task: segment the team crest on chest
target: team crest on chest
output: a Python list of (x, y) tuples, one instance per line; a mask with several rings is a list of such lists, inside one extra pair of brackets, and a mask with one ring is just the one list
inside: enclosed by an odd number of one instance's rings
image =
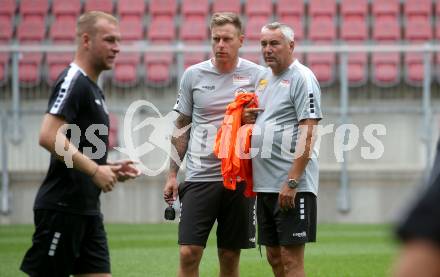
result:
[(234, 93), (235, 97), (236, 96), (239, 94), (247, 93), (251, 92), (246, 89), (241, 87), (237, 89)]

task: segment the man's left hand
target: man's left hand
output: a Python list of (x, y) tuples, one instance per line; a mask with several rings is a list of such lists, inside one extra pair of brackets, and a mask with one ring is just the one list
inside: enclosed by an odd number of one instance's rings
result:
[(121, 168), (116, 172), (117, 174), (117, 178), (119, 182), (125, 182), (126, 180), (133, 179), (141, 175), (141, 171), (134, 166), (134, 161), (130, 160), (118, 160), (120, 161), (110, 162), (107, 164), (114, 165), (121, 165)]

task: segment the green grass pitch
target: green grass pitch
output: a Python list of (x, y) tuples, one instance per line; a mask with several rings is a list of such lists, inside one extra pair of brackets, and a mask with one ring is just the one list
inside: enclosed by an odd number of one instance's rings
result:
[[(390, 225), (321, 224), (318, 227), (318, 242), (306, 245), (306, 252), (305, 263), (307, 276), (340, 277), (350, 276), (361, 277), (389, 276), (391, 266), (396, 254), (398, 247), (393, 239)], [(107, 224), (106, 228), (109, 240), (112, 266), (112, 272), (114, 277), (146, 276), (159, 277), (175, 276), (178, 263), (177, 224), (135, 224), (131, 225), (113, 224)], [(0, 277), (7, 277), (25, 276), (18, 268), (24, 253), (31, 244), (32, 225), (0, 225)], [(245, 277), (272, 276), (271, 270), (265, 258), (264, 247), (262, 247), (263, 259), (260, 255), (258, 248), (242, 251), (240, 266), (240, 274)], [(218, 276), (218, 266), (215, 242), (215, 231), (211, 235), (201, 263), (200, 276)]]

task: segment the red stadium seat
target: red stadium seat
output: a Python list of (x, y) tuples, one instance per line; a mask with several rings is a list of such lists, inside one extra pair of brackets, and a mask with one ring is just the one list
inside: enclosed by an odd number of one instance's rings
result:
[[(53, 44), (70, 45), (74, 44), (76, 33), (75, 35), (76, 22), (75, 18), (62, 16), (55, 19), (55, 22), (51, 25), (50, 30), (49, 36)], [(46, 61), (48, 70), (47, 79), (48, 84), (51, 85), (56, 81), (59, 75), (69, 63), (73, 61), (74, 55), (73, 53), (65, 52), (48, 52), (46, 57)]]
[(435, 35), (435, 39), (439, 41), (440, 41), (440, 14), (439, 17), (437, 19), (435, 29), (436, 30)]
[(440, 0), (437, 0), (435, 4), (435, 10), (436, 18), (439, 19), (440, 17)]
[(184, 41), (203, 41), (207, 39), (208, 38), (207, 27), (206, 21), (204, 17), (191, 17), (186, 20), (183, 23), (180, 30), (180, 39)]
[(431, 16), (432, 12), (432, 0), (406, 0), (404, 3), (404, 12), (406, 17), (409, 18), (413, 17), (422, 18), (428, 19)]
[(244, 53), (240, 56), (243, 58), (257, 64), (264, 64), (264, 61), (261, 54), (259, 53)]
[(185, 53), (183, 59), (184, 67), (185, 69), (192, 65), (199, 63), (206, 60), (206, 53), (200, 52), (195, 52), (191, 53)]
[(7, 19), (10, 20), (14, 17), (16, 9), (16, 5), (17, 1), (15, 0), (0, 0), (0, 19), (5, 20)]
[(376, 20), (380, 17), (389, 17), (398, 18), (400, 11), (400, 0), (389, 0), (383, 1), (376, 0), (372, 1), (372, 14), (375, 18)]
[(288, 25), (293, 28), (295, 35), (295, 40), (302, 40), (304, 37), (304, 26), (303, 21), (304, 9), (304, 2), (300, 0), (279, 0), (277, 4), (276, 12), (277, 20), (278, 21)]
[(48, 71), (47, 80), (48, 84), (51, 85), (56, 81), (58, 77), (65, 68), (73, 61), (74, 55), (73, 53), (61, 53), (55, 52), (57, 53), (48, 53), (47, 55), (46, 62), (48, 67)]
[(81, 12), (81, 4), (80, 0), (54, 0), (52, 6), (52, 14), (57, 18), (61, 17), (66, 18), (71, 18), (75, 20), (79, 15)]
[[(70, 45), (74, 44), (76, 33), (75, 35), (76, 22), (74, 18), (61, 16), (55, 19), (55, 22), (51, 25), (50, 30), (49, 36), (53, 44)], [(47, 54), (46, 61), (48, 70), (47, 79), (48, 84), (51, 85), (57, 80), (58, 76), (64, 69), (69, 63), (73, 61), (74, 55), (73, 53), (65, 52), (48, 52)]]
[(59, 43), (73, 43), (75, 39), (76, 35), (75, 31), (76, 29), (76, 21), (74, 18), (66, 17), (60, 17), (55, 19), (55, 20), (52, 25), (51, 23), (49, 34), (49, 38), (54, 42)]
[(145, 13), (145, 1), (143, 0), (119, 0), (118, 2), (117, 0), (118, 5), (117, 7), (117, 11), (121, 19), (123, 19), (127, 17), (133, 17), (138, 19), (142, 19)]
[(123, 17), (120, 21), (120, 29), (122, 37), (122, 42), (124, 43), (128, 41), (137, 41), (142, 40), (144, 36), (143, 35), (144, 32), (143, 27), (143, 23), (142, 18), (141, 18), (129, 16), (130, 17)]
[[(377, 85), (383, 87), (388, 87), (396, 85), (400, 82), (400, 57), (399, 53), (386, 53), (372, 53), (372, 82)], [(401, 38), (400, 26), (398, 22), (398, 18), (393, 16), (380, 16), (374, 23), (373, 27), (372, 38), (375, 43), (380, 44), (396, 44)]]
[(39, 42), (43, 40), (45, 36), (45, 25), (44, 21), (37, 18), (25, 18), (17, 27), (17, 38), (20, 42), (25, 41), (35, 41)]
[[(341, 39), (350, 44), (360, 44), (366, 42), (368, 38), (368, 32), (366, 23), (365, 19), (359, 19), (359, 17), (347, 17), (343, 19), (341, 27)], [(350, 53), (348, 56), (348, 78), (349, 84), (353, 86), (357, 86), (365, 84), (367, 80), (367, 53)]]
[[(128, 52), (124, 53), (120, 53), (115, 60), (115, 64), (113, 72), (113, 78), (112, 80), (115, 85), (127, 87), (128, 86), (132, 86), (137, 84), (139, 80), (138, 71), (140, 63), (141, 57), (141, 53), (137, 52)], [(142, 19), (134, 15), (128, 15), (122, 18), (120, 22), (120, 28), (122, 36), (123, 43), (139, 41), (143, 39), (143, 30)]]
[[(336, 57), (334, 53), (310, 53), (307, 58), (307, 62), (316, 76), (321, 85), (324, 86), (330, 85), (334, 82), (335, 78), (335, 67)], [(314, 44), (329, 44), (333, 43), (336, 38), (336, 31), (335, 24), (332, 18), (322, 17), (318, 17), (311, 21), (310, 29), (309, 38)]]
[(331, 53), (314, 53), (308, 55), (307, 60), (308, 65), (315, 74), (321, 86), (328, 86), (332, 84), (335, 79), (334, 69), (335, 65), (335, 58), (336, 60), (335, 54)]
[[(260, 41), (261, 29), (265, 24), (269, 23), (269, 18), (262, 16), (254, 16), (249, 18), (246, 24), (245, 29), (245, 46), (257, 46), (259, 49)], [(252, 53), (253, 52), (246, 52), (241, 55), (243, 58), (258, 64), (260, 64), (262, 60), (260, 51)]]
[(391, 52), (393, 53), (387, 52), (389, 53), (374, 53), (372, 56), (372, 79), (373, 83), (379, 86), (384, 87), (388, 87), (396, 85), (400, 82), (400, 58), (399, 53)]
[(372, 36), (373, 40), (378, 41), (390, 41), (395, 42), (401, 39), (401, 35), (400, 26), (397, 18), (395, 17), (387, 17), (385, 18), (379, 19), (374, 22)]
[(433, 36), (432, 32), (432, 28), (431, 21), (425, 18), (421, 18), (417, 17), (417, 18), (410, 19), (408, 18), (405, 30), (406, 30), (405, 35), (406, 40), (416, 42), (422, 42), (430, 40)]
[(138, 84), (138, 68), (140, 63), (141, 55), (140, 53), (127, 52), (125, 53), (120, 53), (117, 57), (115, 61), (115, 65), (113, 71), (113, 83), (119, 86), (130, 86)]
[(46, 16), (48, 12), (49, 6), (48, 0), (21, 0), (20, 3), (20, 15), (26, 19), (26, 18), (33, 17), (40, 18), (38, 19), (43, 20)]
[(336, 1), (334, 0), (312, 0), (314, 1), (309, 1), (309, 15), (312, 19), (318, 17), (327, 17), (333, 19), (336, 15)]
[(350, 86), (359, 86), (364, 85), (367, 81), (367, 62), (368, 58), (367, 57), (367, 53), (351, 53), (348, 57), (348, 81)]
[(240, 1), (232, 0), (214, 0), (212, 9), (213, 13), (220, 12), (232, 12), (238, 14), (240, 14), (241, 10), (241, 5)]
[(347, 41), (364, 41), (368, 40), (368, 28), (365, 19), (361, 20), (357, 19), (343, 18), (343, 20), (341, 26), (341, 39)]
[(326, 42), (330, 42), (336, 39), (336, 30), (335, 23), (333, 19), (323, 18), (322, 19), (312, 20), (310, 25), (309, 34), (309, 39), (312, 41)]
[[(240, 55), (243, 58), (253, 62), (257, 64), (261, 64), (264, 63), (261, 52), (260, 50), (256, 51), (258, 52), (246, 52)], [(256, 46), (257, 50), (258, 49), (260, 49), (260, 41), (258, 40), (246, 40), (245, 43), (246, 46)]]
[(292, 28), (293, 28), (294, 32), (294, 37), (295, 41), (300, 41), (304, 39), (304, 28), (303, 21), (301, 17), (291, 16), (284, 16), (278, 19), (278, 20), (283, 23), (286, 24)]
[(166, 16), (156, 16), (158, 17), (153, 17), (149, 25), (148, 24), (148, 29), (147, 36), (148, 40), (152, 42), (165, 41), (169, 42), (175, 40), (176, 36), (176, 32), (174, 24), (174, 19), (170, 17)]
[(4, 42), (8, 42), (12, 39), (13, 31), (13, 27), (11, 19), (4, 17), (5, 18), (0, 18), (0, 43)]
[(208, 0), (182, 0), (182, 16), (186, 18), (193, 16), (206, 17), (209, 13), (209, 4)]
[(41, 75), (40, 75), (42, 64), (43, 55), (40, 51), (40, 53), (23, 53), (19, 62), (19, 80), (21, 85), (27, 86), (31, 86), (38, 85), (41, 80)]
[(93, 11), (96, 10), (105, 12), (111, 14), (113, 13), (113, 1), (111, 0), (86, 0), (85, 3), (84, 10), (85, 12), (89, 11)]
[[(440, 41), (440, 0), (437, 0), (436, 3), (435, 9), (436, 17), (436, 22), (435, 31), (436, 29), (435, 39), (438, 41)], [(436, 57), (437, 65), (437, 80), (439, 84), (440, 82), (440, 53), (437, 53)]]
[[(42, 63), (43, 55), (41, 52), (37, 53), (31, 52), (23, 53), (19, 62), (19, 80), (22, 85), (30, 86), (39, 84), (40, 80), (41, 65)], [(20, 44), (34, 44), (41, 43), (44, 38), (45, 32), (45, 25), (43, 21), (38, 17), (27, 17), (19, 25), (17, 29), (17, 37)]]
[(149, 9), (150, 14), (154, 17), (159, 16), (164, 16), (162, 15), (168, 16), (172, 18), (176, 15), (177, 7), (177, 1), (175, 0), (150, 0)]
[[(173, 53), (153, 53), (149, 52), (144, 55), (145, 78), (145, 82), (150, 85), (156, 87), (161, 87), (166, 86), (171, 83), (171, 67), (173, 60)], [(153, 18), (149, 25), (148, 40), (155, 45), (162, 45), (160, 44), (168, 45), (177, 38), (173, 18), (166, 16), (158, 16)]]
[(344, 19), (349, 17), (351, 18), (355, 17), (360, 19), (364, 19), (367, 17), (368, 13), (368, 0), (342, 0), (341, 5), (340, 3), (341, 11), (341, 15)]
[(7, 77), (8, 67), (9, 57), (10, 57), (9, 53), (5, 53), (4, 52), (0, 53), (0, 86), (4, 85), (6, 82), (8, 78)]
[[(432, 30), (430, 22), (432, 22), (428, 18), (422, 17), (409, 17), (407, 21), (405, 37), (408, 42), (412, 43), (419, 44), (427, 42), (432, 39)], [(416, 86), (422, 86), (423, 84), (424, 71), (423, 68), (423, 53), (405, 53), (405, 79), (408, 84)]]
[[(304, 1), (300, 0), (278, 0), (276, 8), (276, 14), (278, 18), (290, 18), (294, 17), (298, 18), (302, 18), (305, 13), (304, 12)], [(282, 21), (280, 21), (284, 23), (286, 22)]]
[(244, 9), (246, 16), (250, 17), (257, 16), (266, 17), (272, 16), (273, 10), (272, 0), (248, 0), (244, 2), (245, 4)]
[(262, 27), (266, 24), (269, 23), (269, 18), (262, 16), (253, 16), (255, 17), (250, 17), (246, 23), (245, 30), (245, 39), (248, 40), (255, 41), (259, 41)]
[(419, 86), (419, 87), (423, 86), (424, 74), (424, 63), (423, 54), (421, 53), (406, 53), (405, 56), (405, 80), (407, 84), (414, 86)]
[(168, 85), (171, 81), (171, 75), (170, 71), (173, 60), (173, 53), (145, 53), (144, 62), (145, 69), (146, 75), (146, 83), (155, 86), (164, 86)]

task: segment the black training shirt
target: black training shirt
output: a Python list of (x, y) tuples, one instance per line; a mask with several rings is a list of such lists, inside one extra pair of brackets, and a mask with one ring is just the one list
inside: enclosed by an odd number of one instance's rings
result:
[[(101, 165), (106, 164), (108, 143), (109, 118), (102, 91), (76, 64), (72, 63), (61, 74), (58, 78), (53, 89), (49, 102), (47, 113), (62, 117), (67, 123), (77, 125), (80, 131), (80, 137), (74, 135), (79, 132), (67, 131), (67, 138), (83, 153), (86, 148), (90, 148), (88, 152), (100, 157), (88, 157)], [(65, 162), (57, 159), (51, 154), (49, 169), (36, 197), (34, 209), (48, 209), (87, 215), (100, 214), (100, 207), (99, 196), (101, 191), (92, 181), (92, 177), (72, 168), (68, 168)], [(100, 151), (103, 155), (97, 155)]]

